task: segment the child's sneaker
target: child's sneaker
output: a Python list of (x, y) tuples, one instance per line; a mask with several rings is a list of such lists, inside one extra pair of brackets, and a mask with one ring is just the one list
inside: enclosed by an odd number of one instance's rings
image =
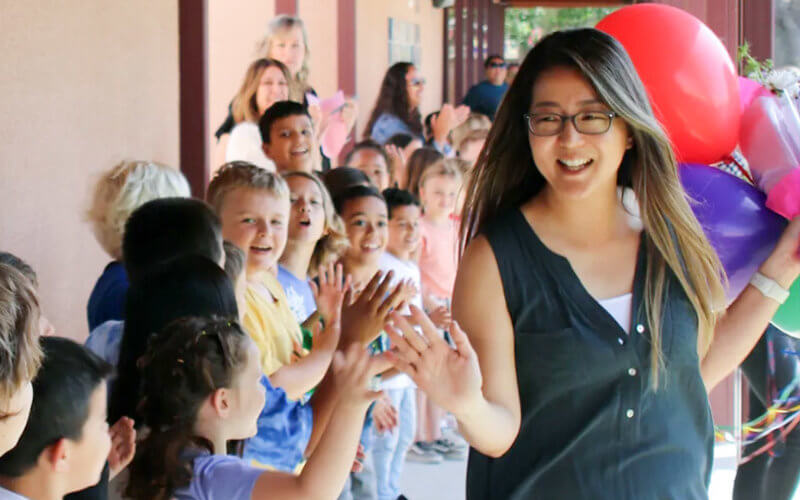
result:
[(443, 459), (442, 455), (435, 451), (430, 443), (418, 442), (412, 444), (407, 453), (406, 458), (407, 460), (412, 462), (434, 464), (441, 463)]
[(447, 428), (442, 431), (443, 440), (448, 441), (452, 444), (455, 449), (462, 450), (467, 450), (469, 446), (465, 439), (454, 429)]
[(446, 459), (451, 460), (462, 460), (466, 458), (467, 454), (467, 448), (463, 445), (460, 446), (454, 442), (448, 439), (440, 439), (432, 442), (432, 449)]

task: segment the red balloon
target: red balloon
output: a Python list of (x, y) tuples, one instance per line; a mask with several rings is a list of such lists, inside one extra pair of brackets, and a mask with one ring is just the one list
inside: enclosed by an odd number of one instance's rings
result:
[(599, 22), (596, 28), (616, 38), (627, 50), (649, 94), (656, 116), (669, 136), (680, 161), (708, 164), (719, 161), (732, 152), (737, 144), (741, 110), (736, 69), (726, 49), (716, 35), (698, 19), (684, 11), (671, 6), (655, 4), (638, 4), (619, 9)]

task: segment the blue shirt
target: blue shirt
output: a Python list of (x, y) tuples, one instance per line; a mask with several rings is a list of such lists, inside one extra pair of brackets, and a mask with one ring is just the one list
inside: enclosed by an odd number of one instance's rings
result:
[(265, 471), (249, 465), (243, 460), (235, 456), (201, 453), (194, 458), (192, 466), (193, 472), (190, 484), (175, 491), (172, 496), (179, 500), (249, 500), (253, 489), (258, 478)]
[(310, 405), (291, 400), (287, 397), (283, 389), (272, 386), (267, 377), (263, 376), (261, 380), (266, 389), (266, 403), (258, 418), (257, 435), (246, 442), (243, 456), (246, 460), (281, 471), (292, 472), (303, 459), (310, 438), (313, 425), (313, 411)]
[(107, 265), (91, 292), (87, 306), (87, 314), (89, 329), (91, 331), (104, 322), (110, 320), (124, 320), (126, 297), (129, 285), (127, 274), (122, 263), (118, 261), (113, 261)]
[(302, 323), (315, 312), (317, 308), (312, 289), (308, 281), (297, 277), (280, 265), (279, 264), (278, 269), (277, 277), (287, 297), (289, 306), (296, 318), (298, 323)]
[[(375, 122), (370, 132), (371, 139), (383, 145), (393, 136), (397, 134), (407, 134), (420, 140), (423, 144), (426, 142), (424, 137), (413, 133), (405, 122), (395, 115), (390, 113), (382, 113)], [(449, 155), (452, 151), (452, 147), (448, 144), (441, 145), (434, 141), (430, 144), (440, 152), (445, 155)]]
[(469, 107), (474, 112), (483, 114), (493, 119), (496, 111), (504, 95), (508, 88), (508, 84), (504, 82), (500, 85), (494, 85), (487, 81), (482, 81), (469, 89), (462, 102)]
[(114, 367), (118, 366), (120, 348), (124, 327), (124, 321), (114, 320), (110, 320), (102, 323), (91, 331), (85, 343), (85, 346)]

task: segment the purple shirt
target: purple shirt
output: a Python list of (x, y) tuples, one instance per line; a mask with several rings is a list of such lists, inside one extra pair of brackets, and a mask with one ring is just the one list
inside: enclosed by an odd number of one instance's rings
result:
[(172, 496), (178, 500), (249, 500), (256, 481), (261, 474), (266, 471), (250, 466), (240, 458), (233, 456), (203, 453), (196, 456), (193, 462), (193, 475), (189, 485), (175, 491)]

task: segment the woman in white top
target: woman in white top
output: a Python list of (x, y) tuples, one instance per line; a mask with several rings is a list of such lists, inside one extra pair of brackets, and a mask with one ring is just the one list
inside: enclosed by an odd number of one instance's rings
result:
[(236, 125), (228, 135), (223, 135), (220, 139), (221, 148), (224, 152), (224, 162), (247, 161), (261, 167), (274, 171), (274, 164), (264, 153), (261, 146), (262, 141), (258, 126), (258, 120), (269, 107), (276, 102), (289, 99), (289, 71), (283, 63), (273, 59), (261, 58), (253, 62), (248, 68), (241, 86), (232, 103), (232, 115)]

